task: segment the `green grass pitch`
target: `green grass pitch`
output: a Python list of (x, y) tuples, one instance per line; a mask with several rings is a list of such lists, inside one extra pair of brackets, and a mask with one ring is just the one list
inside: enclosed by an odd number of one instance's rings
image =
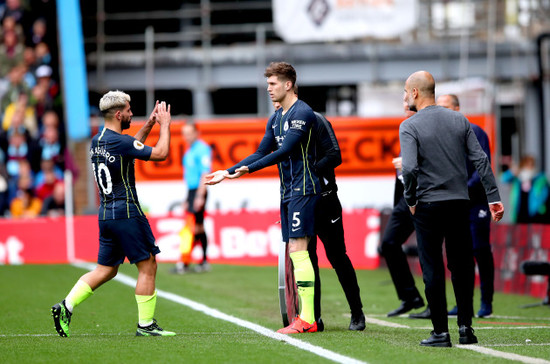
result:
[[(430, 320), (413, 320), (406, 317), (388, 318), (384, 315), (399, 304), (387, 270), (357, 270), (368, 328), (363, 332), (352, 332), (347, 329), (349, 322), (349, 307), (333, 270), (322, 269), (322, 315), (325, 325), (325, 332), (292, 336), (296, 345), (207, 314), (159, 296), (157, 303), (156, 317), (162, 328), (177, 332), (176, 337), (136, 337), (137, 311), (133, 288), (118, 281), (112, 281), (97, 290), (92, 297), (76, 308), (71, 325), (71, 335), (68, 339), (56, 336), (49, 308), (64, 298), (75, 282), (86, 270), (68, 265), (25, 265), (20, 266), (0, 266), (0, 363), (7, 363), (170, 363), (320, 363), (333, 361), (317, 352), (327, 352), (341, 362), (394, 363), (501, 363), (511, 359), (535, 363), (550, 363), (550, 307), (519, 308), (521, 305), (540, 302), (537, 298), (496, 293), (494, 305), (494, 318), (474, 319), (474, 328), (480, 342), (474, 351), (459, 346), (456, 318), (449, 318), (453, 348), (427, 348), (419, 346), (420, 341), (429, 336), (431, 325)], [(269, 334), (282, 326), (278, 308), (276, 267), (254, 267), (215, 265), (210, 273), (169, 274), (172, 265), (160, 264), (157, 277), (157, 290), (176, 295), (264, 328)], [(138, 275), (134, 266), (124, 263), (119, 272), (134, 278)], [(447, 286), (448, 307), (455, 305), (450, 282)], [(479, 310), (479, 290), (475, 289), (474, 308)], [(423, 287), (418, 277), (418, 286)]]

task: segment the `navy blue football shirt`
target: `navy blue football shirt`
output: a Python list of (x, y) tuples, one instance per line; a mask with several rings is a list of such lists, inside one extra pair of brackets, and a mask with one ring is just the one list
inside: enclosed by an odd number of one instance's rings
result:
[(236, 165), (228, 169), (228, 173), (233, 173), (240, 166), (247, 165), (251, 173), (276, 163), (279, 169), (281, 201), (297, 196), (312, 195), (320, 193), (320, 186), (318, 178), (314, 171), (315, 157), (315, 137), (312, 132), (316, 119), (314, 112), (305, 102), (298, 99), (284, 115), (281, 107), (269, 118), (264, 136), (256, 152), (243, 160)]
[(105, 128), (92, 138), (90, 153), (94, 177), (97, 183), (100, 197), (99, 220), (121, 219), (134, 217), (143, 215), (138, 199), (135, 184), (135, 176), (134, 165), (135, 159), (148, 160), (153, 148), (145, 145), (131, 136), (117, 133), (109, 129)]

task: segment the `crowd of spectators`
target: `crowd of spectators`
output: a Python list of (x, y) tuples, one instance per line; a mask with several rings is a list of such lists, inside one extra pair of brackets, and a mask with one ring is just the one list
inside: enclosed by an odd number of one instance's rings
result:
[(57, 43), (54, 0), (0, 0), (0, 173), (0, 216), (19, 218), (63, 214), (64, 187), (63, 176), (68, 156), (66, 149), (65, 130), (61, 109), (61, 97), (58, 79)]

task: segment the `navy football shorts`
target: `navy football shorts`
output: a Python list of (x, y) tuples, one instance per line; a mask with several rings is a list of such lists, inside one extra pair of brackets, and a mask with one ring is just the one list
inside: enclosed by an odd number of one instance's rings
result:
[(160, 249), (155, 245), (155, 240), (148, 221), (145, 215), (127, 219), (103, 220), (99, 220), (99, 226), (100, 236), (99, 241), (98, 264), (108, 266), (116, 266), (123, 263), (125, 256), (133, 264), (148, 259), (151, 254), (154, 255), (160, 253)]
[(315, 210), (319, 196), (317, 195), (308, 195), (304, 196), (293, 197), (288, 200), (282, 201), (280, 206), (281, 226), (283, 241), (288, 243), (290, 238), (296, 238), (311, 237), (316, 235), (315, 228)]
[[(198, 224), (203, 224), (204, 222), (205, 209), (204, 206), (201, 210), (197, 211), (194, 210), (194, 200), (196, 195), (197, 189), (191, 189), (188, 191), (187, 204), (188, 206), (187, 211), (194, 214), (195, 218), (195, 223)], [(205, 199), (205, 206), (208, 195), (206, 192)]]

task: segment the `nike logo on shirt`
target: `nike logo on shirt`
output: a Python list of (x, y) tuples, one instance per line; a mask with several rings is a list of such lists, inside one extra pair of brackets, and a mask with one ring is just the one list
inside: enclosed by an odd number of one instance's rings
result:
[(331, 219), (331, 223), (335, 223), (336, 222), (341, 218), (339, 217), (335, 219)]

